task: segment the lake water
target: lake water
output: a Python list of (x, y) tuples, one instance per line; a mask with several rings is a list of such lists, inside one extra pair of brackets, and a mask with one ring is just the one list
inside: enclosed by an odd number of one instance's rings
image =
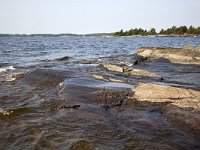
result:
[(108, 38), (86, 37), (0, 37), (0, 63), (10, 63), (8, 64), (23, 66), (27, 65), (40, 64), (44, 60), (53, 60), (65, 56), (69, 56), (73, 58), (70, 60), (76, 60), (94, 58), (98, 58), (112, 56), (118, 56), (122, 54), (130, 54), (135, 53), (138, 48), (143, 47), (172, 47), (179, 48), (185, 45), (190, 44), (195, 48), (200, 42), (200, 38), (188, 37), (145, 37), (123, 38)]

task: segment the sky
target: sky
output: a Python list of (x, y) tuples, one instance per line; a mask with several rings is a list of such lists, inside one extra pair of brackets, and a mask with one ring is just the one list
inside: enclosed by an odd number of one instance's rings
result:
[(124, 30), (128, 30), (132, 28), (138, 28), (149, 29), (153, 27), (158, 31), (162, 28), (172, 27), (174, 25), (179, 26), (184, 25), (188, 26), (192, 25), (197, 27), (200, 26), (200, 0), (0, 0), (0, 33), (17, 34), (32, 34), (41, 33), (45, 34), (50, 33), (54, 34), (65, 33), (85, 34), (90, 33), (109, 33), (118, 31), (122, 29)]

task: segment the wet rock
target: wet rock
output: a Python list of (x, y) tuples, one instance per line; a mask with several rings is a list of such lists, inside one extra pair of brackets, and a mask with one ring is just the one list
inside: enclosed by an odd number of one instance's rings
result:
[(109, 81), (114, 82), (122, 83), (125, 82), (119, 79), (113, 78), (107, 76), (97, 75), (92, 75), (92, 77), (94, 77), (96, 79), (105, 81)]
[(32, 87), (37, 87), (42, 88), (46, 87), (47, 88), (56, 87), (62, 82), (63, 82), (66, 76), (61, 72), (56, 71), (47, 69), (36, 69), (30, 72), (18, 82), (20, 83), (24, 83)]
[(65, 98), (69, 101), (76, 101), (82, 103), (89, 104), (93, 104), (104, 107), (104, 108), (108, 109), (114, 107), (120, 106), (123, 100), (126, 98), (129, 91), (132, 87), (131, 85), (123, 83), (107, 82), (84, 77), (80, 77), (78, 78), (74, 78), (67, 80), (66, 79), (62, 88), (61, 88), (59, 93), (60, 97)]
[(161, 77), (159, 76), (155, 73), (140, 69), (133, 69), (129, 72), (128, 73), (128, 74), (137, 76), (141, 76), (152, 77)]
[(137, 55), (136, 58), (135, 62), (134, 60), (134, 65), (138, 65), (144, 61), (147, 60), (147, 57), (142, 57), (144, 56)]
[(89, 141), (85, 140), (79, 140), (73, 143), (72, 144), (69, 149), (70, 150), (93, 150), (94, 149), (92, 145)]
[(64, 109), (79, 109), (80, 107), (80, 105), (62, 105), (58, 106), (54, 106), (49, 110), (54, 111)]
[[(200, 134), (200, 91), (192, 90), (191, 89), (174, 87), (155, 84), (149, 83), (140, 83), (137, 88), (133, 90), (135, 92), (133, 97), (140, 103), (145, 103), (143, 104), (150, 103), (162, 106), (161, 108), (160, 106), (160, 111), (165, 117), (165, 118), (175, 126), (190, 135), (197, 139), (197, 138)], [(144, 107), (150, 107), (150, 104), (149, 104)]]
[(65, 57), (58, 58), (55, 60), (62, 61), (67, 61), (71, 58), (68, 56), (63, 56)]
[[(200, 77), (200, 72), (199, 65), (197, 64), (188, 64), (172, 63), (170, 60), (163, 58), (152, 57), (151, 59), (150, 56), (147, 60), (142, 63), (138, 64), (140, 65), (135, 66), (135, 68), (143, 70), (147, 70), (150, 72), (152, 72), (163, 77), (159, 79), (161, 80), (155, 80), (157, 81), (161, 81), (165, 83), (170, 83), (179, 85), (183, 85), (195, 89), (200, 89), (200, 80), (199, 75)], [(145, 81), (142, 79), (143, 81), (139, 81), (141, 82)], [(146, 81), (144, 82), (148, 82), (150, 81)]]
[(87, 59), (83, 60), (77, 63), (84, 64), (94, 64), (98, 63), (98, 60), (92, 59)]
[(137, 53), (138, 57), (142, 57), (141, 56), (145, 59), (145, 58), (154, 59), (160, 59), (158, 58), (166, 59), (174, 63), (187, 64), (200, 64), (200, 52), (191, 50), (192, 49), (175, 48), (141, 48)]
[[(157, 78), (161, 79), (161, 77), (155, 73), (154, 72), (150, 72), (143, 69), (135, 69), (131, 67), (127, 68), (120, 67), (116, 65), (106, 64), (104, 64), (103, 67), (110, 71), (118, 72), (123, 73), (124, 73), (126, 78), (127, 78), (131, 75), (135, 76), (148, 77), (153, 78)], [(110, 79), (108, 78), (103, 77), (99, 78), (101, 77), (99, 76), (96, 77), (100, 79), (106, 80), (105, 79), (108, 81), (118, 82), (120, 81), (121, 83), (121, 81), (117, 79), (118, 80), (114, 79), (113, 81), (111, 77)]]
[(163, 108), (163, 114), (167, 119), (170, 122), (175, 126), (178, 128), (179, 128), (184, 131), (188, 134), (192, 136), (197, 139), (200, 135), (200, 109), (196, 110), (191, 107), (187, 108), (188, 109), (183, 109), (173, 104), (170, 104)]
[(102, 66), (108, 70), (110, 71), (119, 72), (123, 73), (124, 71), (123, 67), (120, 67), (116, 65), (108, 64), (103, 64)]
[(178, 149), (171, 147), (173, 146), (165, 145), (160, 143), (152, 142), (144, 141), (139, 143), (138, 143), (133, 146), (129, 146), (125, 149), (130, 150), (176, 150)]
[(64, 86), (71, 87), (84, 87), (82, 88), (86, 87), (96, 89), (109, 89), (114, 90), (125, 89), (129, 89), (133, 87), (132, 85), (124, 83), (111, 82), (107, 82), (93, 79), (88, 77), (78, 77), (74, 78), (66, 79), (64, 83)]

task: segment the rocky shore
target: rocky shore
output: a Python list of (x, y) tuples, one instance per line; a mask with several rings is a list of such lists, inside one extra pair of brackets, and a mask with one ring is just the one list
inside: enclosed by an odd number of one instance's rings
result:
[[(21, 147), (28, 149), (68, 149), (72, 150), (113, 149), (129, 150), (136, 149), (141, 150), (145, 149), (188, 150), (200, 150), (200, 52), (187, 49), (169, 48), (140, 48), (136, 54), (125, 56), (120, 56), (123, 58), (102, 58), (102, 60), (92, 60), (86, 64), (84, 68), (77, 67), (77, 70), (69, 70), (35, 69), (25, 74), (13, 83), (14, 86), (3, 86), (10, 90), (15, 91), (15, 86), (21, 89), (13, 93), (9, 99), (19, 98), (18, 94), (26, 100), (30, 100), (17, 105), (15, 109), (0, 110), (0, 117), (2, 128), (5, 132), (1, 133), (0, 141), (8, 139), (12, 135), (12, 140), (0, 145), (2, 147), (21, 148), (18, 144), (20, 140), (24, 141)], [(20, 126), (14, 130), (9, 131), (9, 127), (4, 124), (15, 124)], [(0, 98), (5, 99), (9, 97), (5, 95)], [(66, 61), (67, 56), (60, 61)], [(9, 101), (4, 104), (8, 105)], [(31, 116), (32, 120), (27, 116)], [(19, 119), (23, 117), (23, 121)], [(38, 125), (37, 119), (40, 123)], [(84, 62), (79, 63), (84, 64)]]
[[(106, 71), (109, 72), (116, 77), (118, 81), (123, 81), (132, 85), (134, 85), (128, 95), (123, 101), (120, 106), (126, 113), (121, 119), (123, 119), (134, 124), (129, 128), (138, 128), (136, 116), (126, 118), (128, 115), (132, 116), (131, 112), (127, 113), (127, 109), (138, 110), (142, 110), (148, 114), (150, 118), (146, 118), (141, 114), (141, 120), (139, 128), (143, 126), (147, 127), (148, 133), (151, 133), (150, 137), (154, 140), (149, 143), (148, 147), (140, 145), (140, 146), (134, 148), (143, 149), (199, 149), (200, 147), (200, 90), (200, 52), (197, 50), (173, 48), (140, 48), (134, 58), (128, 58), (132, 60), (131, 65), (123, 64), (101, 64)], [(187, 140), (179, 138), (178, 143), (175, 137), (178, 133), (173, 132), (176, 131), (180, 131), (189, 137)], [(176, 128), (171, 132), (168, 127), (166, 128), (162, 125), (160, 126), (156, 123), (163, 123), (164, 120), (170, 124), (171, 128)], [(158, 117), (155, 124), (151, 117), (154, 115)], [(155, 140), (159, 139), (158, 143), (162, 143), (153, 146)], [(162, 145), (166, 139), (169, 143), (162, 147)], [(101, 80), (107, 79), (109, 82), (109, 77), (102, 77)], [(128, 80), (122, 79), (124, 76)], [(153, 123), (150, 126), (149, 122)], [(188, 143), (189, 138), (191, 141)], [(175, 145), (171, 144), (175, 142)], [(156, 134), (156, 136), (151, 136)]]

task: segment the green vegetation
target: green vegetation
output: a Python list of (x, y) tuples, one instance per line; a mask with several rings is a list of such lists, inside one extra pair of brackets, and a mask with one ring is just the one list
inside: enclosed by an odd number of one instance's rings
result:
[(169, 28), (165, 30), (162, 29), (159, 34), (168, 35), (200, 35), (200, 27), (195, 28), (194, 26), (190, 26), (188, 29), (186, 26), (182, 26), (178, 27), (174, 26), (171, 28)]
[(199, 36), (200, 34), (200, 27), (198, 27), (190, 26), (189, 28), (185, 26), (182, 26), (178, 27), (174, 26), (172, 27), (167, 29), (163, 29), (158, 33), (157, 33), (155, 28), (152, 28), (148, 31), (141, 28), (138, 29), (138, 28), (127, 30), (129, 31), (124, 31), (122, 30), (118, 32), (114, 33), (114, 36), (136, 36), (136, 35), (140, 36), (157, 35), (164, 35), (177, 36), (181, 35), (182, 36), (188, 36), (190, 35), (195, 36)]
[(152, 35), (156, 35), (157, 34), (155, 28), (153, 28), (148, 31), (141, 28), (137, 29), (139, 28), (134, 28), (136, 29), (130, 29), (129, 31), (125, 31), (125, 32), (122, 30), (118, 32), (115, 33), (114, 36), (126, 36), (139, 35), (143, 36)]

